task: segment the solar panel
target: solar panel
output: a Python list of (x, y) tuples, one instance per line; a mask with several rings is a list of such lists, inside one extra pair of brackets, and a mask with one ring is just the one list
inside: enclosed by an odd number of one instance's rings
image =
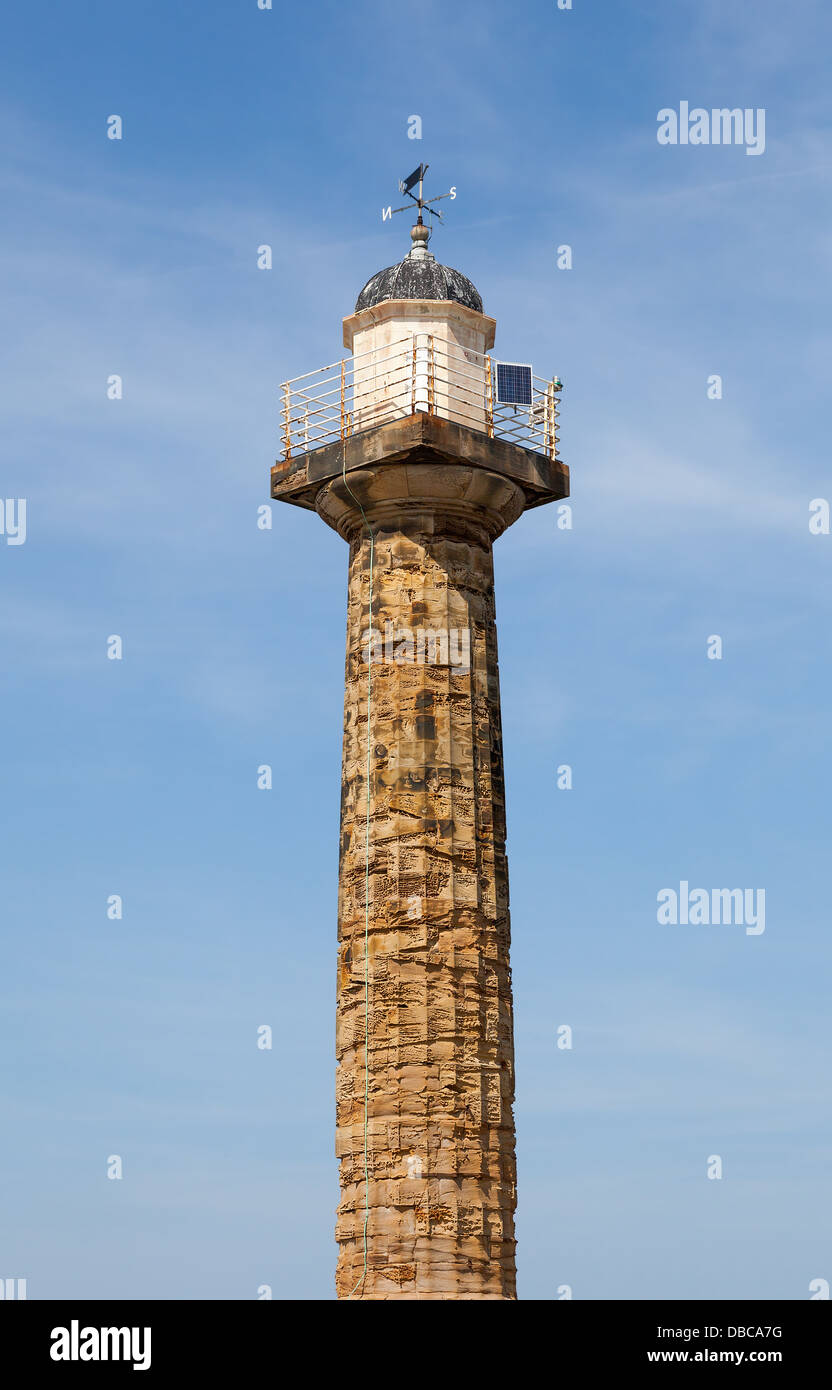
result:
[(530, 365), (512, 363), (496, 362), (496, 382), (498, 403), (530, 406), (532, 402), (532, 369)]

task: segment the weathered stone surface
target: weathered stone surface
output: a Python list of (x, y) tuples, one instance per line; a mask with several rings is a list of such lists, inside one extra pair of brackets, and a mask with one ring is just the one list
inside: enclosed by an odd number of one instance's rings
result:
[[(339, 950), (337, 992), (337, 1150), (342, 1194), (337, 1219), (338, 1296), (374, 1299), (513, 1299), (515, 1295), (514, 1235), (515, 1169), (513, 1116), (514, 1070), (503, 774), (491, 541), (522, 512), (523, 494), (509, 479), (474, 468), (443, 465), (377, 466), (327, 484), (318, 496), (318, 512), (350, 542), (339, 897)], [(416, 652), (419, 629), (470, 633), (469, 667), (436, 646), (433, 662), (395, 660), (396, 648), (408, 655), (404, 632), (411, 631)], [(366, 660), (369, 626), (383, 633), (388, 622), (399, 640)], [(370, 615), (370, 538), (355, 499), (360, 501), (373, 534), (372, 608)], [(366, 1275), (364, 1271), (365, 1201), (368, 1205)], [(367, 847), (369, 707), (369, 855)], [(365, 1185), (365, 1081), (367, 1141)]]

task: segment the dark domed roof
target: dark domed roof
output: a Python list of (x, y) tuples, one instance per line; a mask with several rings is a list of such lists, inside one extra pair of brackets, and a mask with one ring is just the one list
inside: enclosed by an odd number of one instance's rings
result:
[(482, 299), (472, 282), (455, 269), (439, 264), (427, 250), (424, 241), (427, 232), (420, 227), (413, 229), (412, 233), (424, 233), (418, 239), (414, 236), (414, 248), (399, 264), (380, 270), (368, 281), (358, 296), (355, 308), (356, 313), (387, 300), (402, 299), (455, 301), (478, 312), (483, 313)]

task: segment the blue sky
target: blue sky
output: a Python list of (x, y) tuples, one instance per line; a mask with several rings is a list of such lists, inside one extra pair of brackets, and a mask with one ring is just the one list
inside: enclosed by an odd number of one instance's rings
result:
[[(557, 530), (554, 507), (531, 512), (496, 544), (516, 1010), (520, 1297), (552, 1300), (564, 1284), (579, 1298), (806, 1298), (812, 1278), (832, 1278), (829, 1248), (829, 649), (832, 537), (809, 534), (809, 501), (830, 496), (829, 359), (828, 9), (819, 3), (574, 0), (571, 12), (547, 3), (354, 1), (258, 10), (256, 0), (16, 8), (5, 20), (0, 278), (9, 313), (2, 341), (3, 497), (28, 499), (26, 544), (0, 544), (4, 780), (0, 1277), (27, 1277), (29, 1297), (253, 1298), (268, 1283), (276, 1299), (334, 1297), (334, 965), (346, 548), (315, 516), (275, 504), (270, 532), (255, 525), (278, 446), (278, 382), (341, 356), (341, 322), (367, 278), (407, 250), (407, 219), (381, 224), (399, 178), (425, 159), (434, 192), (459, 188), (432, 250), (472, 278), (498, 323), (497, 353), (563, 377), (562, 452), (572, 471), (573, 530)], [(680, 883), (766, 889), (766, 933), (752, 938), (735, 926), (659, 926), (655, 895)], [(657, 111), (681, 103), (766, 109), (766, 148), (658, 146)], [(259, 764), (274, 766), (274, 790), (257, 790)], [(556, 269), (557, 245), (573, 246), (573, 270)], [(111, 633), (123, 636), (124, 660), (105, 659)], [(106, 399), (110, 374), (123, 375), (124, 400)], [(256, 269), (260, 244), (274, 246), (274, 269)], [(108, 1155), (123, 1156), (123, 1180), (106, 1179)], [(706, 1179), (708, 1155), (723, 1156), (723, 1180)], [(574, 789), (557, 790), (556, 767), (573, 767)], [(110, 114), (123, 116), (124, 139), (105, 138)], [(257, 1050), (258, 1025), (274, 1028), (273, 1050)], [(706, 659), (709, 635), (723, 636), (723, 660)], [(112, 893), (124, 896), (123, 921), (105, 915)], [(422, 142), (407, 140), (409, 115), (422, 115)], [(562, 1023), (573, 1027), (573, 1050), (555, 1046)], [(723, 399), (707, 399), (710, 375), (723, 376)]]

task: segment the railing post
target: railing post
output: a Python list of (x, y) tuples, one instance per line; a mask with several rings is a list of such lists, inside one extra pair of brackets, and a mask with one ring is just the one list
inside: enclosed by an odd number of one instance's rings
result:
[(416, 375), (417, 353), (416, 336), (414, 335), (412, 339), (411, 383), (411, 414), (415, 414), (416, 410)]
[(341, 369), (340, 374), (340, 435), (342, 442), (345, 437), (345, 398), (346, 376), (345, 361), (343, 358), (340, 365)]
[(284, 460), (291, 460), (290, 404), (290, 387), (288, 382), (283, 383), (283, 414), (284, 436)]
[(493, 393), (491, 360), (490, 356), (486, 354), (486, 420), (488, 437), (493, 438), (494, 434)]
[(555, 428), (555, 399), (554, 382), (550, 381), (547, 388), (548, 443), (548, 454), (550, 459), (554, 460), (556, 451)]
[(435, 404), (435, 379), (434, 356), (434, 335), (429, 333), (428, 338), (428, 414), (433, 416)]
[(558, 400), (557, 389), (553, 384), (552, 397), (552, 458), (557, 458), (558, 438)]

